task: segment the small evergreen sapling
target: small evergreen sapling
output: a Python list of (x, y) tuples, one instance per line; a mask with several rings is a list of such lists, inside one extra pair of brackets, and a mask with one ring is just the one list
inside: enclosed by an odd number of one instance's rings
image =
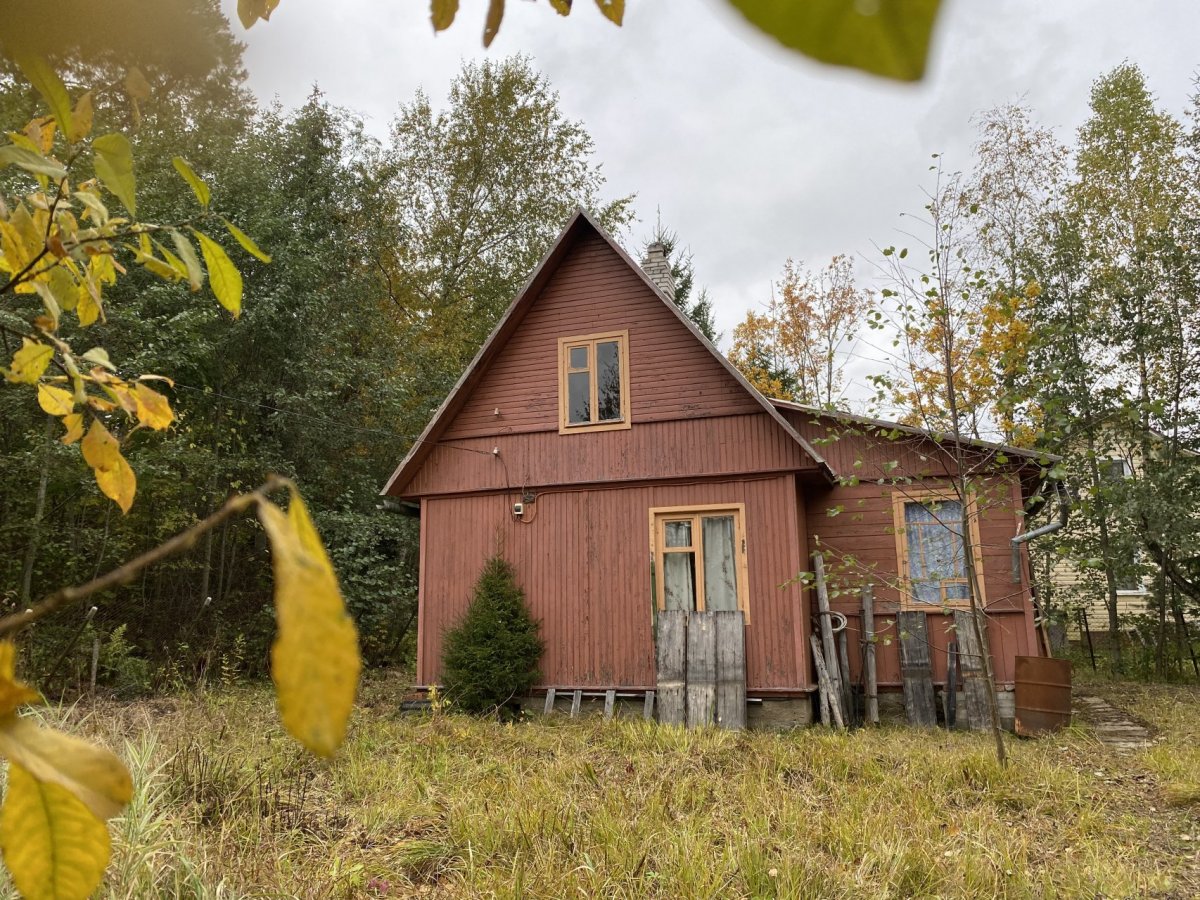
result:
[(475, 586), (471, 605), (456, 626), (446, 634), (443, 658), (443, 679), (446, 695), (459, 708), (467, 712), (480, 713), (498, 710), (514, 699), (527, 693), (538, 680), (538, 667), (544, 648), (539, 632), (539, 623), (531, 616), (521, 589), (516, 582), (513, 567), (498, 555), (487, 561)]

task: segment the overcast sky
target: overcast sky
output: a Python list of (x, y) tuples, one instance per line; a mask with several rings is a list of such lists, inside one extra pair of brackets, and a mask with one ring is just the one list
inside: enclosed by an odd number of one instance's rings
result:
[(234, 16), (235, 0), (222, 0), (244, 43), (251, 87), (263, 101), (278, 96), (287, 107), (300, 104), (316, 82), (331, 101), (363, 116), (371, 131), (382, 137), (398, 106), (423, 87), (439, 104), (464, 59), (526, 52), (551, 81), (568, 116), (583, 120), (595, 141), (611, 196), (634, 193), (639, 221), (624, 243), (638, 246), (653, 227), (657, 209), (694, 252), (699, 283), (709, 287), (724, 341), (748, 308), (763, 303), (787, 256), (818, 264), (839, 251), (855, 254), (863, 281), (870, 281), (877, 246), (899, 242), (900, 212), (920, 212), (931, 153), (942, 152), (951, 167), (969, 167), (976, 111), (1022, 99), (1067, 141), (1085, 117), (1093, 79), (1127, 58), (1142, 67), (1163, 108), (1182, 116), (1200, 60), (1200, 3), (1190, 0), (1080, 2), (944, 0), (925, 81), (905, 86), (809, 62), (754, 32), (720, 0), (628, 0), (624, 27), (611, 26), (588, 0), (577, 0), (571, 17), (560, 19), (545, 2), (510, 2), (502, 30), (488, 52), (480, 44), (486, 0), (465, 0), (451, 30), (433, 36), (426, 0), (283, 0), (271, 20), (243, 33)]

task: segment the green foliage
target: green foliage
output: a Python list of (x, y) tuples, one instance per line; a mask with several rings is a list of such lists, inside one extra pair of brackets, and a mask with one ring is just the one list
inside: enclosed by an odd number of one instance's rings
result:
[(418, 431), (462, 372), (576, 207), (586, 207), (610, 230), (620, 232), (631, 222), (630, 196), (606, 203), (600, 195), (605, 182), (599, 165), (593, 161), (594, 143), (581, 121), (567, 119), (547, 78), (535, 70), (527, 57), (519, 56), (466, 64), (450, 86), (447, 109), (437, 110), (423, 91), (402, 107), (392, 126), (390, 141), (370, 175), (386, 208), (360, 224), (372, 235), (369, 260), (385, 281), (383, 302), (406, 349), (406, 363), (396, 382), (407, 390), (411, 406), (404, 418)]
[(923, 77), (933, 27), (937, 17), (940, 0), (876, 0), (870, 3), (847, 0), (810, 0), (801, 4), (788, 0), (728, 0), (752, 24), (787, 47), (822, 62), (850, 67), (897, 80), (914, 81)]
[(457, 708), (473, 713), (494, 712), (529, 691), (537, 681), (539, 662), (544, 649), (537, 622), (531, 616), (511, 565), (497, 555), (488, 560), (475, 586), (473, 600), (460, 622), (446, 634), (443, 655), (443, 678), (446, 695)]

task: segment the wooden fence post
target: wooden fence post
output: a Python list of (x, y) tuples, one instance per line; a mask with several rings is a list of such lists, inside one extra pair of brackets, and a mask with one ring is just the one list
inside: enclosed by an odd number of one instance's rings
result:
[(863, 626), (863, 660), (865, 681), (865, 719), (868, 724), (879, 725), (878, 695), (876, 663), (876, 639), (874, 621), (874, 608), (873, 585), (867, 584), (862, 588)]

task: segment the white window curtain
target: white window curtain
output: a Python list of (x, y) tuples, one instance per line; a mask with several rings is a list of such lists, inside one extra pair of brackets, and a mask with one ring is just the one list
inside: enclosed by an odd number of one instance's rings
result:
[(704, 566), (705, 609), (716, 611), (721, 610), (732, 611), (738, 609), (736, 582), (735, 530), (733, 516), (707, 516), (702, 518), (702, 531)]
[(690, 552), (663, 553), (664, 581), (664, 604), (666, 609), (691, 611), (695, 609), (695, 567), (694, 554)]

